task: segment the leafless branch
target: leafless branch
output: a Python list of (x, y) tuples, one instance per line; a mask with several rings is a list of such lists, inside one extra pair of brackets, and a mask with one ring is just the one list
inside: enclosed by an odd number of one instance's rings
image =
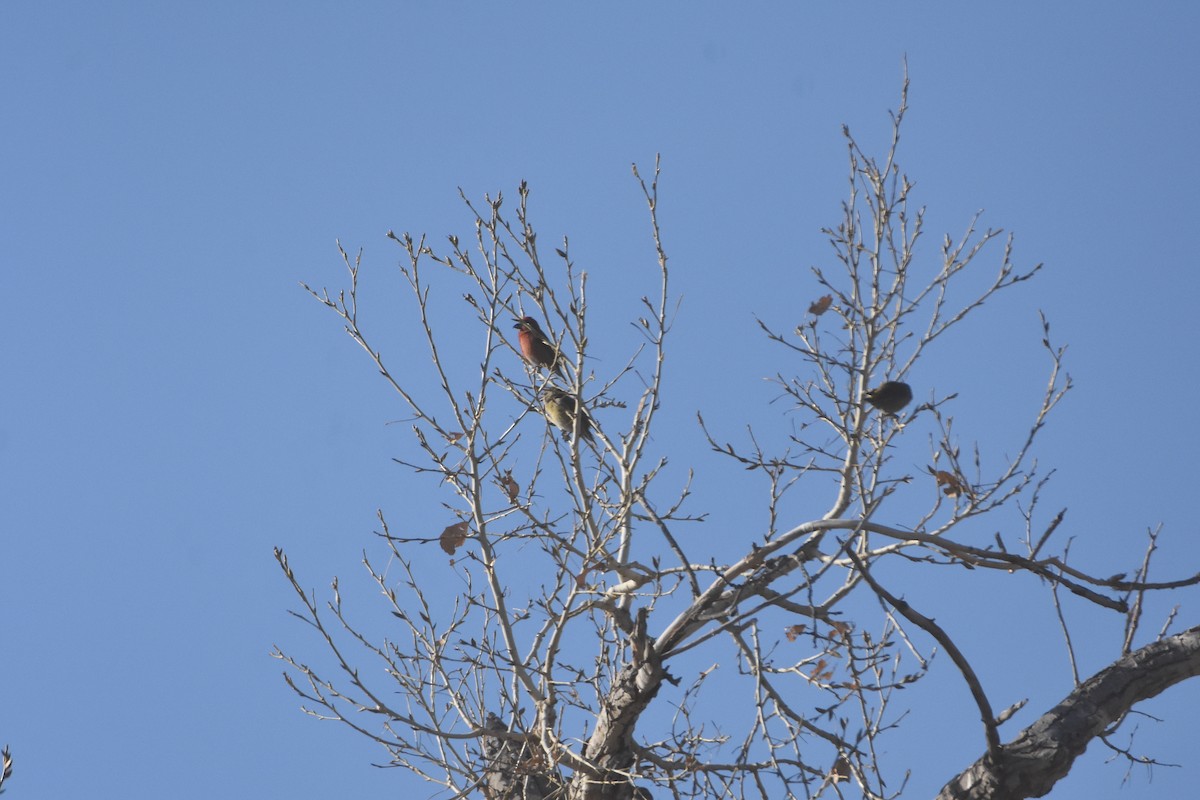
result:
[[(297, 599), (293, 615), (317, 634), (324, 660), (311, 664), (277, 648), (287, 682), (313, 717), (336, 720), (386, 749), (389, 760), (442, 787), (448, 797), (645, 800), (649, 786), (672, 797), (842, 797), (846, 780), (870, 800), (897, 798), (909, 777), (889, 775), (883, 742), (909, 718), (900, 690), (932, 674), (934, 652), (945, 652), (975, 698), (987, 754), (959, 783), (1032, 786), (1064, 765), (1036, 725), (1010, 745), (1001, 745), (998, 727), (1016, 711), (997, 713), (954, 630), (892, 591), (892, 570), (1004, 576), (1014, 592), (1046, 583), (1075, 667), (1069, 620), (1072, 603), (1125, 614), (1124, 659), (1090, 679), (1044, 719), (1083, 740), (1107, 735), (1136, 701), (1194, 673), (1159, 662), (1155, 646), (1192, 647), (1177, 635), (1132, 651), (1147, 594), (1198, 584), (1200, 575), (1148, 580), (1157, 530), (1139, 567), (1104, 578), (1070, 554), (1065, 509), (1047, 516), (1042, 498), (1053, 472), (1039, 466), (1035, 449), (1073, 383), (1043, 315), (1046, 387), (1021, 413), (1028, 426), (1010, 442), (960, 441), (955, 392), (909, 385), (919, 365), (993, 299), (1034, 277), (1042, 265), (1018, 267), (1014, 238), (972, 216), (959, 236), (944, 235), (936, 258), (923, 255), (925, 215), (897, 158), (909, 97), (907, 75), (884, 154), (873, 158), (846, 129), (848, 193), (837, 224), (824, 230), (832, 255), (811, 270), (819, 294), (790, 333), (759, 319), (761, 330), (795, 362), (772, 377), (794, 427), (786, 439), (745, 426), (744, 445), (698, 414), (700, 434), (719, 458), (765, 481), (765, 522), (720, 521), (696, 509), (690, 469), (683, 487), (664, 488), (668, 461), (654, 433), (689, 414), (661, 415), (676, 308), (659, 217), (661, 164), (647, 177), (634, 165), (635, 189), (647, 208), (646, 258), (628, 284), (637, 343), (614, 353), (612, 315), (595, 318), (587, 255), (562, 236), (552, 252), (539, 246), (529, 186), (521, 182), (513, 205), (502, 194), (464, 201), (474, 233), (435, 245), (427, 237), (387, 232), (398, 252), (413, 346), (390, 348), (359, 311), (362, 250), (353, 257), (338, 243), (349, 287), (306, 291), (333, 314), (399, 398), (413, 436), (395, 461), (437, 489), (415, 499), (445, 517), (429, 531), (379, 520), (384, 559), (365, 551), (362, 564), (390, 622), (381, 636), (367, 609), (344, 598), (336, 577), (321, 598), (298, 579), (282, 549), (275, 556)], [(914, 465), (898, 454), (914, 435), (929, 442), (929, 462)], [(703, 538), (746, 543), (736, 557), (717, 560)], [(1113, 715), (1097, 728), (1077, 711), (1097, 702)], [(887, 381), (905, 402), (888, 402), (872, 390)], [(699, 522), (726, 528), (693, 536)], [(984, 517), (996, 524), (979, 536)]]

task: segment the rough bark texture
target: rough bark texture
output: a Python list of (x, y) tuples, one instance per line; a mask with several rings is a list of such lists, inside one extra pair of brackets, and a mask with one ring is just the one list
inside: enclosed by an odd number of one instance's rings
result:
[[(550, 783), (538, 767), (536, 758), (530, 763), (529, 748), (519, 741), (499, 736), (485, 736), (482, 740), (482, 750), (486, 764), (484, 793), (488, 800), (544, 800), (550, 793)], [(488, 713), (486, 728), (499, 733), (507, 733), (508, 729), (500, 718), (493, 713)]]
[(945, 786), (936, 800), (1012, 800), (1045, 796), (1069, 770), (1091, 741), (1124, 716), (1136, 703), (1155, 696), (1183, 680), (1200, 675), (1200, 625), (1181, 633), (1150, 644), (1123, 657), (1085, 682), (1011, 742), (1001, 747), (999, 762), (986, 755)]
[(603, 708), (597, 720), (597, 726), (585, 749), (585, 757), (603, 771), (597, 778), (589, 779), (581, 775), (577, 777), (575, 796), (579, 800), (628, 800), (634, 796), (635, 788), (627, 776), (634, 762), (632, 733), (640, 716), (661, 686), (665, 674), (660, 667), (644, 663), (640, 665), (630, 665), (621, 671), (613, 688), (605, 699)]
[(646, 633), (646, 613), (644, 609), (637, 619), (631, 641), (632, 661), (619, 671), (605, 697), (593, 731), (584, 750), (584, 758), (600, 771), (596, 776), (576, 775), (571, 794), (577, 800), (629, 800), (643, 795), (629, 778), (629, 770), (634, 765), (633, 732), (640, 717), (668, 677), (652, 640)]
[[(571, 781), (568, 795), (576, 800), (650, 800), (650, 792), (632, 783), (629, 772), (635, 764), (633, 732), (640, 717), (666, 680), (671, 680), (645, 631), (645, 614), (639, 616), (632, 640), (634, 659), (618, 672), (602, 703), (595, 727), (582, 754), (593, 770), (576, 772)], [(508, 735), (508, 729), (497, 715), (489, 712), (485, 726), (500, 735), (482, 737), (482, 753), (485, 763), (484, 792), (488, 800), (553, 800), (564, 796), (562, 781), (528, 744)]]

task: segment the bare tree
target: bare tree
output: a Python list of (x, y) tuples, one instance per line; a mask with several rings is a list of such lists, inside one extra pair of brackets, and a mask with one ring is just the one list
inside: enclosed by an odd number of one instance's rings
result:
[[(340, 251), (351, 281), (344, 292), (309, 291), (340, 319), (408, 409), (416, 455), (399, 459), (408, 469), (440, 480), (447, 527), (424, 537), (393, 533), (381, 512), (382, 557), (404, 572), (398, 581), (371, 556), (363, 560), (395, 621), (392, 631), (372, 633), (353, 621), (335, 579), (329, 601), (305, 589), (281, 550), (275, 554), (300, 601), (296, 615), (315, 629), (336, 666), (333, 678), (282, 650), (286, 679), (312, 715), (339, 720), (386, 748), (390, 760), (459, 797), (625, 800), (635, 797), (841, 797), (851, 785), (866, 798), (899, 797), (906, 781), (886, 773), (876, 743), (905, 722), (896, 691), (927, 676), (932, 651), (944, 652), (976, 702), (984, 757), (945, 788), (942, 797), (1022, 797), (1043, 794), (1091, 740), (1111, 734), (1134, 703), (1200, 671), (1199, 628), (1134, 648), (1145, 594), (1195, 584), (1200, 575), (1162, 584), (1148, 581), (1149, 556), (1122, 575), (1099, 578), (1071, 564), (1057, 534), (1064, 515), (1036, 511), (1047, 476), (1033, 458), (1034, 443), (1071, 384), (1043, 318), (1048, 377), (1024, 435), (1001, 461), (959, 444), (950, 410), (956, 395), (908, 388), (912, 368), (986, 301), (1034, 277), (1041, 265), (1020, 269), (1013, 262), (1012, 237), (970, 222), (959, 238), (944, 237), (935, 269), (918, 259), (924, 211), (909, 205), (912, 185), (895, 162), (907, 97), (907, 82), (883, 158), (869, 157), (846, 129), (849, 192), (839, 224), (827, 230), (834, 268), (813, 268), (820, 289), (794, 331), (760, 322), (767, 337), (794, 355), (795, 372), (774, 376), (796, 426), (789, 441), (730, 445), (701, 419), (699, 429), (717, 454), (767, 480), (769, 523), (734, 561), (717, 564), (688, 539), (688, 527), (702, 521), (688, 490), (663, 489), (665, 459), (653, 447), (674, 315), (667, 256), (658, 226), (658, 164), (651, 180), (633, 172), (647, 205), (658, 279), (632, 321), (643, 343), (618, 361), (610, 350), (593, 359), (586, 278), (563, 240), (550, 257), (539, 246), (522, 183), (511, 217), (500, 195), (477, 205), (463, 195), (475, 226), (469, 242), (450, 235), (445, 251), (411, 235), (393, 235), (436, 376), (436, 391), (391, 369), (361, 326), (358, 311), (359, 257)], [(1029, 575), (1052, 588), (1046, 614), (1062, 617), (1067, 598), (1126, 616), (1123, 658), (1088, 680), (1008, 745), (999, 730), (1015, 709), (998, 712), (952, 634), (896, 591), (897, 576), (949, 571), (1009, 575), (1014, 592), (1030, 591)], [(790, 490), (828, 491), (825, 514), (798, 522), (783, 519)], [(929, 436), (928, 471), (906, 469), (892, 456), (902, 437)], [(465, 371), (442, 354), (466, 340), (478, 343), (477, 360)], [(974, 519), (985, 516), (1002, 522), (993, 542), (980, 546)], [(451, 570), (464, 587), (453, 603), (441, 602), (443, 575)], [(713, 697), (741, 697), (740, 714), (714, 710)]]

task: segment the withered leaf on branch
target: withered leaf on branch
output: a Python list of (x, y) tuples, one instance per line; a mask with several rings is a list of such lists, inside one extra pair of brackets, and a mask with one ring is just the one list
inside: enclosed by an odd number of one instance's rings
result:
[(962, 482), (953, 474), (943, 470), (932, 470), (936, 481), (938, 485), (946, 496), (955, 497), (965, 493), (966, 488)]
[(848, 639), (849, 635), (853, 630), (853, 625), (849, 623), (840, 621), (831, 621), (829, 624), (832, 629), (844, 640)]
[(520, 488), (516, 481), (513, 479), (511, 470), (507, 470), (500, 479), (500, 483), (511, 503), (515, 503), (520, 492)]
[(827, 661), (822, 658), (817, 661), (810, 673), (810, 679), (814, 681), (827, 681), (833, 678), (833, 671)]
[(582, 589), (586, 587), (586, 581), (588, 573), (588, 568), (585, 567), (575, 578), (575, 583), (577, 588)]
[(802, 624), (796, 624), (785, 629), (785, 635), (789, 642), (793, 642), (805, 631), (806, 626)]
[(468, 532), (468, 523), (464, 521), (451, 525), (444, 529), (439, 538), (439, 542), (442, 549), (449, 555), (453, 555), (458, 548), (464, 543)]
[(812, 303), (807, 311), (814, 316), (820, 316), (828, 310), (832, 302), (832, 295), (827, 294)]

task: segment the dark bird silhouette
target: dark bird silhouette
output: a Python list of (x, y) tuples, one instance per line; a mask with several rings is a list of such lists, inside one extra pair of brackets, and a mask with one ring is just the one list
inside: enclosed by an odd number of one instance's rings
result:
[(541, 395), (545, 417), (556, 427), (568, 434), (575, 435), (578, 425), (577, 436), (588, 443), (594, 441), (591, 431), (591, 420), (585, 408), (577, 416), (576, 412), (579, 407), (576, 397), (556, 387), (548, 386), (542, 390)]
[(514, 328), (519, 330), (519, 341), (521, 352), (525, 360), (536, 367), (545, 367), (561, 377), (563, 376), (562, 365), (562, 359), (559, 353), (546, 336), (535, 319), (529, 316), (514, 320)]
[(904, 382), (894, 381), (887, 381), (881, 385), (864, 393), (862, 398), (873, 406), (890, 415), (894, 415), (903, 408), (912, 400), (913, 394), (910, 386)]

